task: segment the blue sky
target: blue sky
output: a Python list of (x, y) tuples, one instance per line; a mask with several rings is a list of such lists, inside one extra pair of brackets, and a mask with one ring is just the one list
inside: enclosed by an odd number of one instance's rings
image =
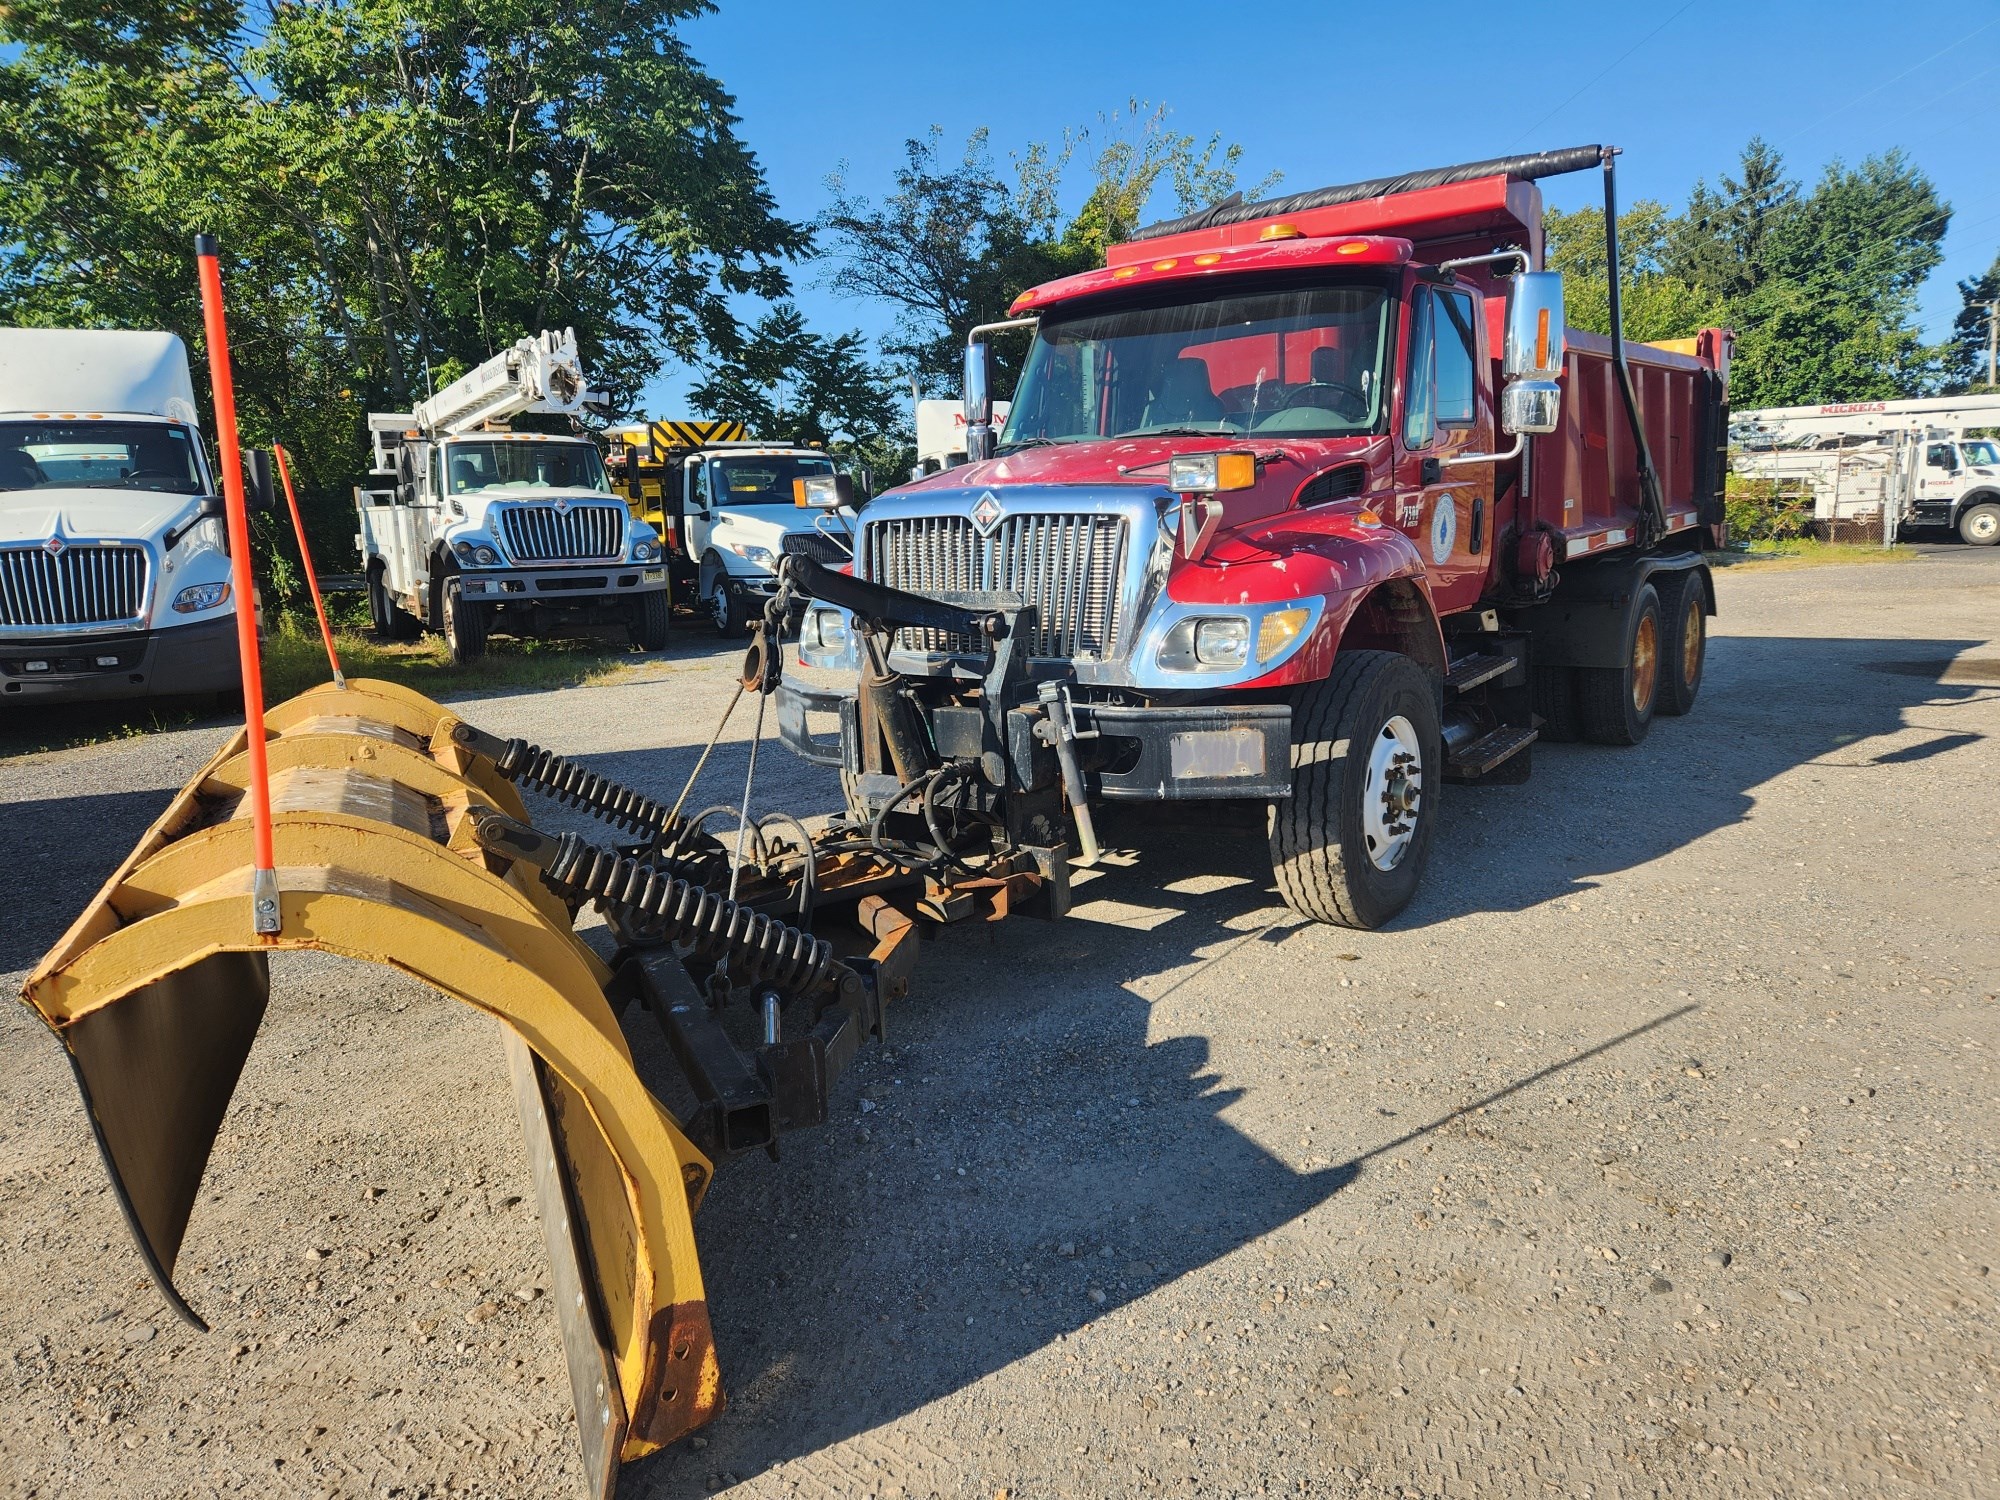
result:
[[(851, 186), (876, 198), (888, 189), (906, 139), (938, 124), (953, 145), (981, 124), (991, 129), (996, 159), (1139, 99), (1170, 105), (1178, 129), (1242, 143), (1247, 183), (1278, 169), (1286, 191), (1515, 152), (1603, 141), (1621, 146), (1620, 198), (1656, 197), (1677, 208), (1696, 179), (1732, 170), (1744, 142), (1759, 133), (1783, 151), (1792, 174), (1810, 183), (1834, 157), (1853, 162), (1896, 145), (1907, 149), (1955, 210), (1942, 264), (1925, 288), (1920, 309), (1927, 336), (1940, 338), (1960, 304), (1954, 282), (1987, 268), (2000, 242), (2000, 0), (1925, 0), (1893, 6), (1849, 0), (1651, 0), (1647, 3), (1436, 3), (1423, 7), (1167, 0), (1114, 4), (911, 5), (864, 0), (721, 0), (718, 12), (685, 27), (692, 52), (736, 96), (743, 134), (760, 157), (782, 213), (809, 220), (827, 205), (826, 176), (844, 163)], [(890, 320), (885, 309), (831, 296), (808, 265), (797, 270), (798, 300), (818, 330), (881, 332)], [(1588, 174), (1543, 184), (1548, 203), (1565, 209), (1596, 200), (1600, 185)], [(680, 414), (688, 372), (667, 371), (647, 395), (650, 415)]]

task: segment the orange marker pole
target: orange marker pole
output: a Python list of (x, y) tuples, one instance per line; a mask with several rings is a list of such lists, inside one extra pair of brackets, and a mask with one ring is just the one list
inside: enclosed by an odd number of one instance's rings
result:
[(280, 445), (274, 445), (277, 464), (291, 515), (306, 577), (315, 607), (335, 687), (344, 689), (346, 685), (330, 628), (289, 469), (287, 451)]
[(252, 888), (253, 930), (261, 936), (281, 932), (281, 910), (275, 870), (268, 765), (263, 713), (263, 693), (248, 523), (216, 238), (210, 234), (196, 235), (195, 246), (217, 426), (218, 461), (224, 494), (244, 703), (254, 857)]

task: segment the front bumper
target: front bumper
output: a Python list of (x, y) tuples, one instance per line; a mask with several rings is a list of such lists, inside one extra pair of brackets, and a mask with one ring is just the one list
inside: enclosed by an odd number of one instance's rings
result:
[(27, 638), (0, 638), (0, 704), (53, 703), (127, 699), (238, 691), (241, 679), (233, 614), (218, 619), (151, 630)]
[(668, 586), (667, 568), (663, 561), (649, 564), (619, 563), (600, 567), (570, 567), (541, 570), (464, 570), (458, 574), (462, 599), (503, 606), (537, 606), (551, 608), (587, 607), (644, 593), (665, 590)]
[[(1109, 801), (1162, 801), (1284, 798), (1291, 795), (1291, 709), (1284, 704), (1118, 706), (1075, 704), (1079, 727), (1096, 737), (1082, 741), (1100, 764), (1086, 773), (1094, 799)], [(856, 700), (852, 692), (809, 689), (785, 680), (777, 691), (780, 738), (800, 758), (859, 774), (862, 768)]]

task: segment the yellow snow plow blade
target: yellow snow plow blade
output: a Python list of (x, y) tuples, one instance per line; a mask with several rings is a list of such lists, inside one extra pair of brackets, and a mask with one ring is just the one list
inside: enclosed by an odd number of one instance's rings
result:
[(63, 1041), (127, 1221), (161, 1291), (191, 1322), (201, 1323), (172, 1283), (174, 1265), (212, 1147), (269, 999), (272, 950), (311, 950), (382, 964), (496, 1017), (507, 1037), (576, 1393), (587, 1466), (603, 1484), (620, 1460), (639, 1457), (707, 1422), (721, 1408), (721, 1388), (690, 1220), (712, 1168), (640, 1080), (604, 989), (610, 973), (572, 930), (569, 911), (529, 870), (479, 848), (470, 820), (491, 810), (527, 820), (514, 788), (452, 744), (453, 715), (417, 694), (384, 682), (354, 681), (313, 691), (271, 709), (265, 718), (282, 932), (260, 939), (252, 927), (252, 837), (241, 732), (184, 788), (28, 981), (23, 996)]

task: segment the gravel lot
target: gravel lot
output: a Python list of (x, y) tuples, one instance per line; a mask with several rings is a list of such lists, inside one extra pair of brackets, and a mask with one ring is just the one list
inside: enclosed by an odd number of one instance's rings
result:
[[(705, 1435), (626, 1472), (624, 1494), (790, 1496), (1989, 1496), (2000, 1493), (1993, 1058), (2000, 1041), (2000, 553), (1941, 548), (1906, 566), (1726, 572), (1704, 701), (1633, 751), (1541, 746), (1529, 785), (1451, 792), (1425, 896), (1390, 932), (1301, 928), (1270, 894), (1260, 831), (1204, 812), (1117, 822), (1118, 856), (1066, 924), (949, 933), (925, 955), (915, 994), (840, 1087), (835, 1122), (724, 1172), (697, 1223), (731, 1408)], [(570, 1405), (511, 1102), (491, 1024), (389, 975), (290, 958), (181, 1254), (181, 1285), (215, 1330), (192, 1335), (152, 1292), (107, 1189), (59, 1048), (22, 1007), (0, 1008), (0, 1491), (21, 1496), (575, 1494)], [(215, 725), (0, 763), (12, 911), (0, 947), (10, 989), (222, 735)], [(640, 682), (478, 702), (467, 717), (568, 750), (646, 787), (677, 786), (723, 699), (736, 654), (688, 643)], [(823, 811), (837, 795), (829, 772), (766, 755), (758, 805)], [(714, 771), (714, 801), (741, 791), (742, 740)], [(641, 1015), (633, 1041), (657, 1080), (663, 1051)]]

